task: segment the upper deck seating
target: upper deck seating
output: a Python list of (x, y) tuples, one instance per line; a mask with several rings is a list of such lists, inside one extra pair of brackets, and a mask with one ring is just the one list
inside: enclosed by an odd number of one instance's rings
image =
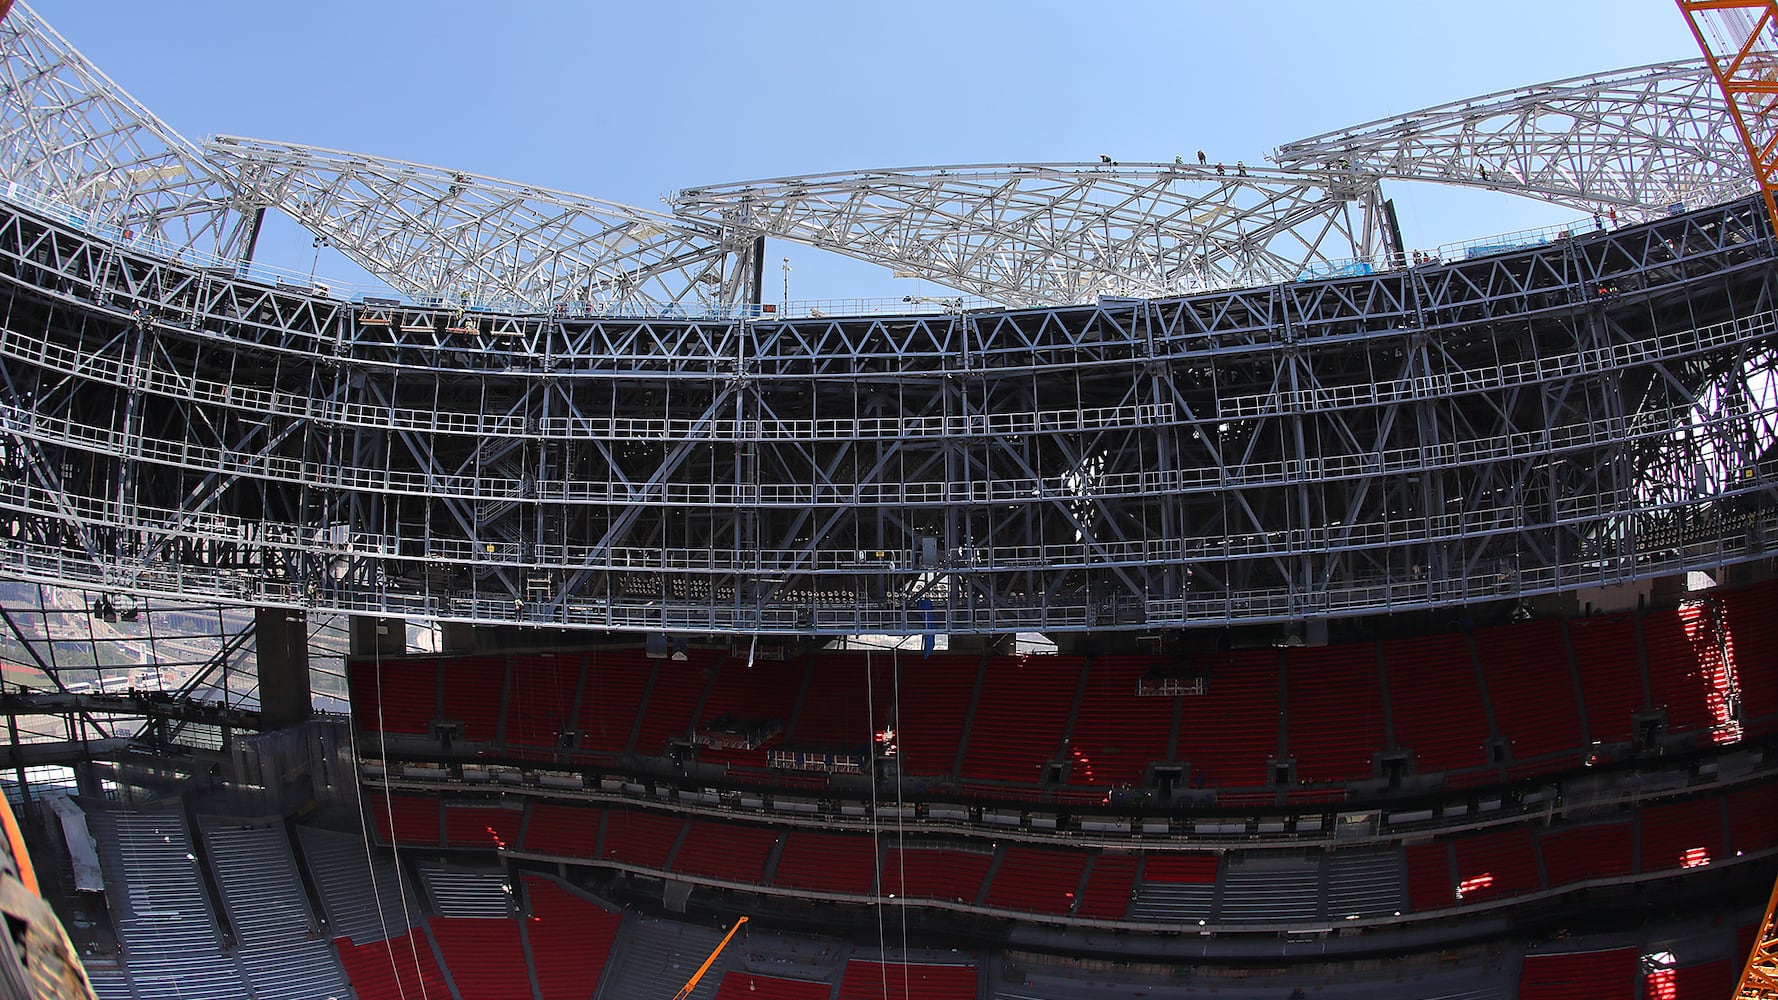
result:
[[(957, 752), (966, 737), (965, 725), (981, 665), (981, 657), (967, 654), (936, 654), (926, 659), (901, 657), (897, 727), (902, 773), (923, 776), (950, 776), (953, 770)], [(1037, 776), (1034, 772), (1024, 777), (1035, 785)]]
[(473, 742), (490, 743), (495, 741), (500, 720), (507, 675), (507, 663), (505, 657), (483, 656), (440, 658), (440, 719), (459, 723), (463, 739)]
[(1713, 592), (1722, 628), (1723, 641), (1735, 670), (1745, 730), (1750, 737), (1778, 732), (1778, 580), (1771, 580), (1742, 590)]
[(784, 746), (800, 749), (851, 750), (862, 753), (870, 746), (874, 733), (890, 728), (897, 690), (896, 675), (898, 656), (886, 653), (821, 651), (810, 655), (811, 675), (803, 709), (785, 734)]
[(1307, 784), (1365, 779), (1372, 776), (1372, 757), (1385, 746), (1384, 715), (1375, 644), (1355, 643), (1317, 648), (1287, 649), (1287, 751), (1295, 762), (1297, 782)]
[(1642, 677), (1634, 621), (1628, 613), (1570, 620), (1568, 624), (1570, 642), (1580, 680), (1590, 738), (1595, 743), (1619, 743), (1631, 741), (1635, 714), (1644, 708)]
[(585, 676), (576, 718), (581, 753), (597, 760), (609, 760), (630, 750), (631, 741), (653, 673), (653, 663), (640, 648), (627, 650), (594, 650), (587, 654)]
[(223, 953), (219, 927), (203, 886), (195, 851), (183, 813), (175, 807), (142, 812), (89, 811), (88, 826), (97, 844), (119, 942), (136, 996), (142, 1000), (230, 1000), (246, 994), (246, 984), (233, 958)]
[(1085, 660), (1077, 657), (1045, 656), (1037, 657), (991, 657), (984, 661), (982, 686), (962, 764), (962, 776), (967, 780), (1001, 781), (1032, 785), (1043, 783), (1046, 764), (1057, 760)]
[(1536, 620), (1529, 622), (1480, 630), (1474, 634), (1475, 649), (1488, 689), (1489, 698), (1499, 732), (1506, 741), (1512, 775), (1577, 766), (1583, 761), (1585, 746), (1579, 704), (1560, 621)]
[[(1394, 746), (1413, 750), (1417, 772), (1423, 773), (1485, 768), (1489, 761), (1486, 745), (1491, 735), (1482, 690), (1478, 687), (1467, 636), (1460, 634), (1447, 634), (1427, 637), (1393, 640), (1381, 644), (1391, 704)], [(1491, 776), (1484, 771), (1479, 777), (1484, 780)], [(1459, 783), (1453, 775), (1446, 783)]]
[(438, 661), (433, 658), (353, 658), (348, 661), (348, 684), (355, 724), (365, 733), (428, 735), (437, 713), (438, 683)]
[(776, 734), (767, 736), (752, 749), (701, 747), (698, 760), (759, 768), (765, 765), (767, 749), (782, 742), (783, 732), (789, 725), (807, 675), (806, 664), (801, 661), (760, 660), (749, 666), (745, 659), (729, 658), (721, 663), (711, 688), (699, 713), (698, 730), (745, 732), (750, 729), (761, 736), (776, 728)]
[(517, 748), (532, 748), (547, 751), (540, 755), (520, 752), (516, 755), (548, 758), (563, 747), (562, 734), (576, 714), (576, 699), (581, 677), (582, 657), (577, 654), (520, 654), (513, 658), (507, 692), (504, 737), (510, 753)]
[(720, 654), (706, 650), (692, 650), (688, 659), (683, 661), (668, 659), (655, 661), (655, 677), (643, 711), (634, 751), (646, 756), (663, 756), (669, 741), (689, 741), (693, 735), (697, 707), (710, 685)]
[(1279, 682), (1279, 655), (1274, 649), (1212, 655), (1193, 662), (1207, 674), (1205, 695), (1180, 697), (1176, 758), (1189, 766), (1188, 784), (1212, 788), (1254, 788), (1270, 784), (1267, 762), (1278, 756), (1280, 723)]
[(1718, 735), (1728, 736), (1730, 679), (1715, 607), (1706, 602), (1688, 602), (1675, 609), (1649, 612), (1641, 620), (1652, 706), (1666, 709), (1666, 730), (1674, 733), (1715, 730)]
[(1167, 662), (1158, 657), (1103, 655), (1092, 659), (1069, 741), (1067, 781), (1068, 785), (1106, 788), (1141, 785), (1150, 764), (1170, 760), (1169, 744), (1174, 717), (1182, 696), (1139, 696), (1136, 690), (1141, 679)]

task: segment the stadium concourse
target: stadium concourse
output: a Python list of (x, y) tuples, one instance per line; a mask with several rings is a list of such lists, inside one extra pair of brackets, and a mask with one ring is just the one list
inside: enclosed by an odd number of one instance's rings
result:
[[(103, 75), (24, 4), (0, 5), (0, 582), (8, 793), (22, 818), (0, 889), (39, 875), (98, 998), (784, 998), (1682, 998), (1726, 996), (1754, 942), (1778, 854), (1778, 242), (1713, 73), (1702, 60), (1644, 66), (1496, 93), (1279, 146), (1267, 162), (992, 164), (817, 174), (679, 189), (665, 213), (390, 157), (230, 136), (191, 143)], [(1541, 199), (1579, 213), (1564, 225), (1425, 249), (1405, 243), (1385, 183), (1428, 181)], [(837, 310), (763, 301), (767, 239), (829, 249), (936, 282), (956, 294)], [(252, 256), (268, 212), (283, 212), (380, 282), (369, 291), (276, 270)], [(34, 931), (14, 944), (44, 955), (60, 938)]]

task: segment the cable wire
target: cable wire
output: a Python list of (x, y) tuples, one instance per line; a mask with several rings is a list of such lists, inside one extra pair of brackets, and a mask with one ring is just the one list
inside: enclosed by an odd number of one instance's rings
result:
[[(404, 923), (408, 926), (408, 942), (417, 980), (420, 986), (422, 1000), (429, 1000), (429, 993), (419, 959), (414, 926), (407, 902), (392, 804), (392, 794), (390, 790), (383, 708), (381, 647), (374, 636), (372, 640), (373, 662), (376, 678), (379, 754), (384, 766), (383, 790), (385, 811), (389, 821), (390, 845), (398, 895), (401, 903)], [(378, 905), (381, 918), (381, 905), (379, 896)], [(374, 886), (374, 870), (370, 874)], [(367, 856), (369, 851), (368, 839), (366, 844)], [(393, 949), (390, 950), (393, 968)], [(400, 989), (399, 974), (396, 982)], [(407, 993), (402, 989), (404, 1000)]]

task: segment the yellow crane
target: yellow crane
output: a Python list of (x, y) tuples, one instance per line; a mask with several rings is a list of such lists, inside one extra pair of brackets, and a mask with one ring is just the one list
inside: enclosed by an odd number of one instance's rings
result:
[(740, 928), (749, 921), (747, 916), (741, 916), (693, 975), (675, 995), (673, 1000), (687, 1000), (696, 988), (703, 977), (715, 963)]

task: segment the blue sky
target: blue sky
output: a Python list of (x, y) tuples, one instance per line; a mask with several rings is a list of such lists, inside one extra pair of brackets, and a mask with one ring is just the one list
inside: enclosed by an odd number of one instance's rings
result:
[[(318, 144), (463, 169), (658, 209), (667, 192), (701, 184), (840, 169), (982, 162), (1095, 160), (1164, 161), (1205, 148), (1213, 159), (1256, 163), (1281, 142), (1437, 103), (1544, 80), (1697, 55), (1684, 20), (1669, 0), (1316, 3), (1281, 0), (1269, 4), (968, 2), (722, 4), (324, 0), (301, 4), (198, 0), (170, 4), (34, 0), (33, 8), (113, 79), (190, 138), (226, 133)], [(1394, 187), (1408, 244), (1422, 246), (1559, 221), (1575, 215), (1495, 194)], [(793, 299), (930, 293), (869, 267), (774, 243), (770, 260), (791, 256)], [(276, 230), (261, 258), (306, 270), (311, 252), (306, 235)], [(349, 278), (351, 266), (323, 258), (321, 273)]]

